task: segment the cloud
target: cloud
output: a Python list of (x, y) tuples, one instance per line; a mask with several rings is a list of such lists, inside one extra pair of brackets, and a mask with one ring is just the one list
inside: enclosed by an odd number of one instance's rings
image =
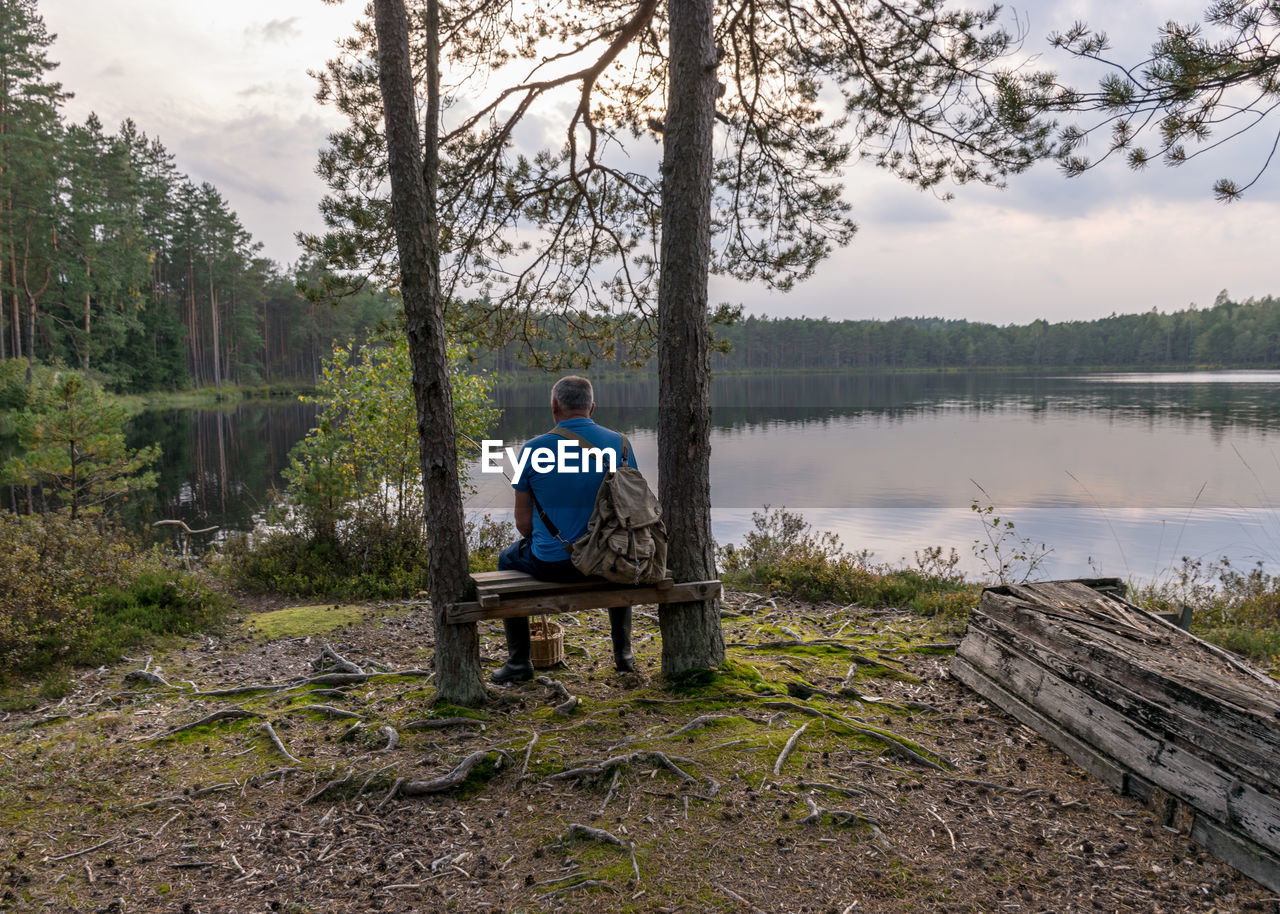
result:
[(301, 21), (300, 15), (284, 19), (273, 19), (261, 24), (250, 26), (245, 29), (245, 34), (247, 38), (264, 41), (270, 43), (285, 43), (302, 35), (302, 31), (299, 25)]
[(123, 64), (118, 60), (114, 60), (97, 73), (98, 78), (115, 78), (127, 76), (127, 72)]

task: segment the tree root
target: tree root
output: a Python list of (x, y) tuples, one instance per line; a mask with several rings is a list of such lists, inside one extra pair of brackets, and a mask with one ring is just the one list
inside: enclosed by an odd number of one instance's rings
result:
[(331, 719), (347, 719), (366, 720), (364, 716), (355, 712), (320, 704), (309, 704), (287, 709), (279, 713), (288, 714), (310, 711), (324, 714)]
[(802, 798), (810, 813), (798, 823), (802, 825), (819, 825), (828, 815), (832, 818), (836, 826), (850, 826), (860, 824), (866, 824), (876, 832), (881, 832), (881, 823), (877, 820), (852, 811), (826, 808), (818, 806), (811, 796), (807, 795)]
[(695, 718), (677, 730), (659, 739), (671, 739), (708, 726), (714, 721), (727, 718), (733, 716), (726, 714), (706, 714)]
[(428, 729), (441, 729), (456, 726), (471, 726), (478, 727), (482, 731), (486, 729), (485, 722), (473, 718), (461, 717), (452, 717), (448, 718), (431, 718), (418, 720), (402, 725), (401, 729), (409, 730)]
[(810, 724), (807, 722), (795, 731), (787, 741), (777, 758), (773, 767), (773, 773), (774, 777), (780, 776), (782, 768), (788, 758), (794, 750), (798, 742), (800, 737)]
[(922, 747), (917, 748), (901, 737), (886, 730), (854, 723), (838, 716), (827, 714), (815, 708), (787, 701), (765, 701), (764, 706), (792, 711), (823, 719), (847, 729), (851, 732), (879, 741), (892, 751), (910, 760), (935, 770), (942, 771), (955, 768), (951, 763), (939, 757), (930, 758)]
[(425, 781), (408, 781), (401, 785), (398, 794), (404, 796), (421, 796), (445, 792), (461, 785), (475, 768), (492, 756), (497, 756), (498, 764), (504, 759), (510, 762), (510, 757), (500, 750), (488, 749), (474, 752), (468, 756), (451, 771), (440, 777)]
[(262, 719), (263, 715), (255, 712), (238, 709), (221, 709), (195, 721), (175, 728), (156, 736), (140, 738), (136, 740), (140, 742), (161, 740), (203, 726), (223, 720), (256, 719)]
[(311, 662), (312, 670), (319, 673), (343, 673), (363, 675), (365, 670), (353, 662), (348, 660), (340, 655), (326, 642), (317, 658)]
[[(618, 767), (648, 760), (669, 771), (685, 782), (696, 784), (697, 780), (683, 770), (669, 757), (662, 752), (652, 751), (637, 751), (598, 762), (592, 765), (590, 761), (581, 764), (577, 767), (548, 776), (546, 781), (557, 781), (591, 777), (601, 777)], [(689, 764), (691, 760), (680, 758), (679, 761)]]
[(562, 838), (563, 843), (578, 838), (582, 838), (625, 848), (628, 845), (619, 838), (606, 830), (571, 822), (567, 831)]
[(570, 693), (564, 685), (558, 681), (545, 676), (538, 676), (536, 682), (552, 690), (556, 696), (562, 699), (562, 703), (556, 706), (553, 711), (556, 715), (568, 717), (577, 708), (580, 702), (578, 698)]
[(378, 733), (386, 738), (386, 745), (378, 752), (387, 753), (393, 751), (399, 746), (400, 738), (396, 729), (389, 725), (385, 725), (378, 728)]
[(268, 739), (277, 752), (290, 761), (301, 765), (301, 761), (292, 754), (284, 744), (275, 730), (271, 722), (268, 720), (262, 723), (260, 730)]

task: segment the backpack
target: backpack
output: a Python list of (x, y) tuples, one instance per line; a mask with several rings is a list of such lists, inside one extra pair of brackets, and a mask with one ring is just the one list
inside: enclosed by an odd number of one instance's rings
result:
[[(533, 504), (548, 531), (568, 549), (572, 563), (584, 576), (599, 576), (613, 582), (632, 585), (655, 584), (666, 578), (667, 537), (658, 502), (639, 470), (627, 464), (630, 444), (623, 434), (619, 461), (616, 469), (606, 473), (597, 493), (585, 534), (570, 545), (561, 538), (558, 530), (534, 498)], [(597, 447), (581, 436), (557, 425), (551, 432), (576, 442), (584, 449)]]

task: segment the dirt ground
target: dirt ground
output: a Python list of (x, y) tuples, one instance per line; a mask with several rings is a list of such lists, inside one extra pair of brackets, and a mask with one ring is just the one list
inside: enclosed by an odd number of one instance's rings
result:
[[(546, 673), (567, 692), (536, 681), (502, 689), (477, 713), (433, 705), (430, 622), (421, 607), (302, 608), (249, 614), (222, 634), (165, 654), (83, 674), (65, 701), (0, 719), (0, 911), (213, 912), (773, 912), (1280, 912), (1280, 900), (1163, 825), (1147, 809), (1114, 794), (1049, 745), (950, 678), (945, 667), (958, 634), (891, 610), (788, 604), (730, 593), (724, 621), (731, 662), (722, 675), (672, 685), (659, 680), (656, 619), (636, 616), (638, 674), (613, 673), (603, 612), (566, 616), (568, 664)], [(482, 625), (486, 658), (497, 663), (504, 652), (499, 624)], [(343, 674), (320, 656), (326, 644), (362, 672)], [(271, 683), (271, 691), (195, 694)], [(165, 736), (216, 711), (221, 719)]]

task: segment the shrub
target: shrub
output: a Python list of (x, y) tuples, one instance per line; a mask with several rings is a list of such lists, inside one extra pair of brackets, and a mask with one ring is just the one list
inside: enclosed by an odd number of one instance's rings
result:
[(216, 622), (225, 609), (225, 602), (183, 571), (168, 566), (159, 552), (143, 551), (128, 535), (113, 527), (56, 514), (43, 517), (0, 515), (0, 667), (7, 672), (31, 673), (66, 663), (95, 665), (119, 661), (123, 651), (166, 634), (190, 634)]
[[(381, 338), (357, 350), (338, 348), (325, 364), (317, 402), (323, 405), (316, 428), (291, 452), (284, 506), (269, 515), (270, 529), (252, 538), (241, 538), (228, 545), (226, 567), (238, 584), (251, 590), (355, 599), (410, 596), (427, 588), (426, 541), (416, 419), (407, 344), (403, 333)], [(488, 401), (488, 381), (464, 372), (462, 350), (451, 347), (454, 411), (460, 439), (482, 437), (497, 414)], [(465, 484), (464, 445), (459, 448), (459, 470)], [(483, 547), (476, 559), (483, 568), (486, 561)]]
[(741, 546), (728, 545), (719, 552), (722, 579), (732, 586), (786, 593), (801, 599), (909, 608), (926, 615), (962, 615), (976, 603), (977, 586), (968, 584), (957, 570), (958, 556), (953, 550), (945, 555), (939, 546), (916, 554), (916, 566), (899, 568), (871, 563), (869, 552), (848, 553), (833, 532), (817, 532), (798, 514), (766, 506), (762, 512), (752, 512), (753, 529), (748, 531)]

